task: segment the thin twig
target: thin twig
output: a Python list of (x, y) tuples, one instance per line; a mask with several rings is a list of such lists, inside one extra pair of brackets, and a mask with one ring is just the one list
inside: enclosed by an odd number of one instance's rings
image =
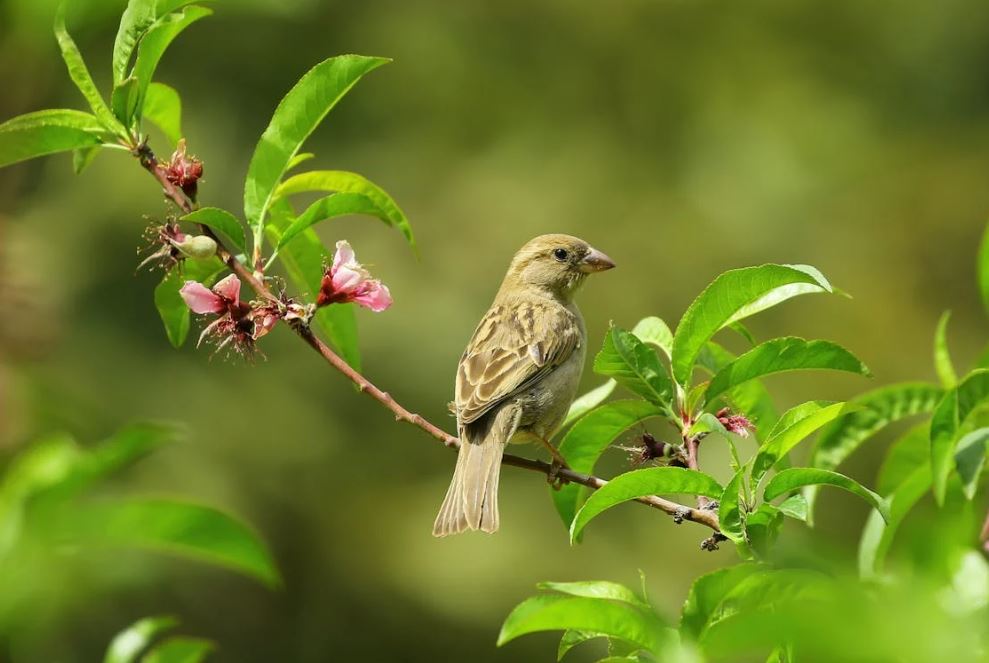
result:
[[(297, 320), (290, 323), (292, 330), (320, 355), (326, 362), (356, 384), (359, 390), (377, 401), (393, 413), (396, 420), (409, 423), (421, 429), (450, 448), (459, 448), (459, 439), (431, 423), (420, 415), (410, 412), (351, 366), (314, 334), (308, 326)], [(198, 207), (178, 186), (169, 181), (164, 167), (147, 144), (142, 143), (132, 151), (140, 163), (161, 185), (164, 195), (186, 215)], [(720, 536), (719, 522), (716, 512), (701, 508), (692, 508), (655, 495), (636, 498), (638, 502), (657, 509), (674, 517), (677, 522), (687, 520), (705, 525), (715, 531), (714, 539)], [(236, 258), (208, 226), (200, 226), (203, 233), (217, 241), (217, 255), (228, 267), (250, 286), (257, 296), (274, 302), (279, 300), (256, 274)], [(543, 461), (505, 454), (502, 459), (503, 464), (541, 473), (548, 476), (553, 470), (551, 465)], [(555, 472), (558, 478), (596, 490), (609, 483), (598, 477), (560, 468)], [(696, 442), (691, 454), (696, 464)]]

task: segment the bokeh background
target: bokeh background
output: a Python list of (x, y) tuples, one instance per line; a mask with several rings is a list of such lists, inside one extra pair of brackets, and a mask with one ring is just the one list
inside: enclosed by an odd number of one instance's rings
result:
[[(386, 314), (359, 314), (366, 374), (411, 409), (447, 426), (455, 363), (517, 246), (543, 231), (578, 234), (613, 256), (620, 268), (589, 281), (581, 302), (594, 345), (611, 322), (629, 327), (648, 314), (675, 322), (696, 293), (721, 270), (769, 261), (813, 263), (854, 298), (803, 297), (751, 321), (756, 336), (792, 334), (833, 339), (859, 353), (877, 376), (871, 381), (841, 376), (779, 377), (769, 383), (783, 408), (810, 398), (840, 399), (898, 379), (933, 379), (930, 342), (939, 313), (952, 308), (951, 345), (958, 364), (969, 366), (987, 337), (974, 279), (974, 256), (989, 206), (989, 4), (975, 0), (798, 3), (655, 0), (500, 2), (255, 0), (213, 3), (217, 14), (188, 29), (167, 54), (156, 77), (182, 92), (189, 148), (206, 162), (201, 202), (239, 210), (249, 156), (278, 99), (311, 65), (333, 54), (355, 52), (395, 58), (358, 85), (308, 143), (317, 167), (356, 170), (384, 186), (407, 212), (422, 250), (418, 261), (396, 232), (363, 217), (325, 223), (319, 230), (327, 242), (346, 237), (391, 289), (397, 303)], [(116, 631), (144, 614), (171, 613), (183, 619), (183, 632), (217, 640), (216, 661), (443, 660), (548, 660), (556, 650), (553, 636), (535, 636), (495, 649), (500, 620), (541, 580), (608, 579), (635, 584), (641, 568), (653, 601), (673, 617), (696, 574), (734, 561), (734, 552), (699, 553), (702, 531), (636, 507), (620, 508), (594, 524), (582, 545), (571, 548), (539, 476), (507, 468), (502, 479), (502, 532), (435, 541), (429, 531), (453, 467), (454, 455), (414, 428), (399, 425), (281, 329), (264, 340), (265, 362), (211, 361), (207, 352), (169, 347), (150, 297), (156, 276), (134, 272), (142, 228), (168, 211), (151, 181), (124, 153), (101, 154), (84, 176), (75, 177), (65, 154), (0, 170), (0, 458), (47, 432), (63, 430), (92, 442), (136, 418), (181, 421), (189, 430), (186, 441), (160, 451), (114, 482), (110, 490), (187, 496), (229, 509), (251, 522), (271, 546), (285, 578), (277, 592), (226, 572), (136, 552), (102, 551), (68, 558), (38, 589), (31, 625), (6, 637), (10, 653), (25, 661), (93, 661)], [(0, 0), (0, 119), (46, 107), (84, 107), (65, 72), (50, 30), (53, 0)], [(814, 535), (790, 523), (783, 536), (851, 560), (865, 511), (854, 499), (826, 491)], [(108, 86), (110, 53), (122, 0), (77, 0), (69, 23), (99, 83)], [(884, 438), (849, 461), (847, 472), (871, 484)], [(702, 463), (722, 479), (728, 466), (713, 447)], [(615, 451), (603, 469), (620, 469), (624, 458)]]

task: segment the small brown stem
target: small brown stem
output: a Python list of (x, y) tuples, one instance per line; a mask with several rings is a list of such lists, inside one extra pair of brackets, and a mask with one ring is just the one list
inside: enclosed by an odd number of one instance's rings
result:
[[(309, 327), (296, 319), (290, 323), (291, 329), (330, 365), (356, 384), (360, 391), (367, 394), (393, 413), (396, 420), (409, 423), (421, 429), (450, 448), (459, 449), (459, 439), (436, 426), (421, 416), (408, 410), (354, 369), (313, 333)], [(141, 165), (161, 184), (164, 195), (186, 215), (198, 207), (180, 188), (168, 180), (165, 169), (145, 142), (132, 150)], [(679, 519), (700, 523), (715, 530), (715, 537), (720, 536), (718, 516), (713, 510), (691, 508), (658, 496), (644, 496), (635, 500)], [(253, 271), (237, 260), (210, 228), (201, 225), (202, 232), (215, 240), (218, 246), (217, 255), (227, 266), (252, 288), (256, 295), (270, 301), (279, 300)], [(558, 478), (596, 490), (604, 486), (609, 482), (596, 476), (583, 474), (566, 468), (555, 469)], [(554, 466), (543, 461), (505, 454), (502, 459), (503, 464), (538, 472), (550, 477)], [(696, 439), (692, 446), (687, 446), (692, 469), (696, 469)], [(260, 258), (260, 247), (254, 247), (255, 265)]]

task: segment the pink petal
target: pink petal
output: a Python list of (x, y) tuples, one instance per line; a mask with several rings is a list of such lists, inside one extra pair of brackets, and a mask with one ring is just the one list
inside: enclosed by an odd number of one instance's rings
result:
[(336, 250), (332, 264), (333, 272), (342, 264), (353, 265), (358, 265), (355, 254), (350, 244), (345, 240), (341, 240), (336, 243)]
[(354, 301), (360, 305), (375, 312), (380, 312), (390, 307), (393, 302), (388, 288), (376, 280), (367, 282), (362, 292), (354, 297)]
[(194, 312), (198, 314), (219, 313), (226, 310), (226, 305), (222, 298), (210, 290), (200, 283), (193, 281), (186, 281), (179, 292), (188, 307)]
[(361, 267), (352, 263), (344, 263), (333, 268), (331, 281), (335, 292), (350, 293), (355, 291), (369, 280), (370, 275)]
[(213, 292), (236, 305), (239, 304), (239, 295), (241, 283), (235, 274), (230, 274), (215, 285), (213, 289)]

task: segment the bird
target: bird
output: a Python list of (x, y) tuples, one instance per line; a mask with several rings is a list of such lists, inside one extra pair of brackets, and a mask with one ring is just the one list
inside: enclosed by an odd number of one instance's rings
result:
[(530, 240), (514, 256), (492, 304), (476, 328), (458, 363), (453, 406), (460, 444), (453, 477), (432, 529), (437, 538), (474, 529), (493, 534), (499, 527), (498, 492), (501, 462), (505, 446), (510, 442), (537, 442), (545, 446), (553, 457), (551, 479), (566, 462), (548, 439), (562, 422), (576, 394), (585, 359), (586, 327), (573, 297), (589, 274), (609, 270), (616, 265), (610, 258), (581, 239), (565, 234), (545, 234)]

